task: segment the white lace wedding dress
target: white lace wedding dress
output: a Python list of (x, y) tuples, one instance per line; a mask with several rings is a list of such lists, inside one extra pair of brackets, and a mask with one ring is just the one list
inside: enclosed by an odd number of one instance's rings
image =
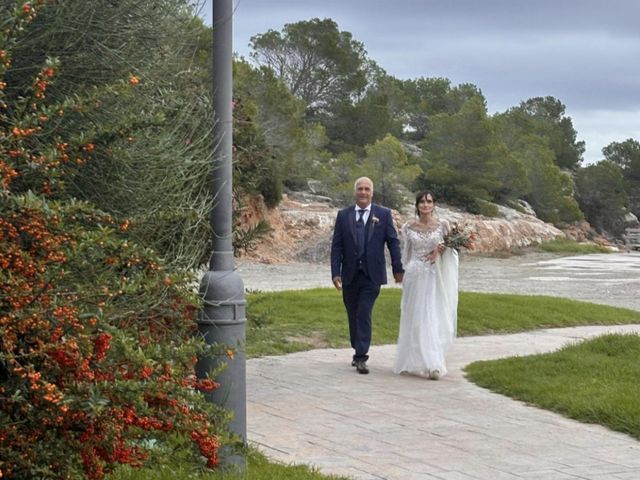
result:
[(458, 281), (458, 252), (449, 247), (440, 255), (433, 265), (425, 258), (441, 243), (448, 230), (447, 222), (442, 221), (432, 230), (427, 232), (417, 231), (408, 224), (402, 226), (402, 262), (405, 270), (402, 286), (401, 315), (398, 341), (393, 370), (396, 373), (406, 372), (436, 378), (442, 377), (447, 373), (445, 356), (456, 335), (457, 323)]

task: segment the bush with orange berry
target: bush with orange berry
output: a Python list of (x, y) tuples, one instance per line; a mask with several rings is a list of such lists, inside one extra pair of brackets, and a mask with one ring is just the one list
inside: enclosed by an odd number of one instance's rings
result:
[[(17, 8), (0, 13), (4, 28), (0, 34), (0, 479), (70, 478), (100, 479), (119, 465), (141, 466), (149, 462), (160, 462), (167, 451), (179, 448), (189, 451), (194, 465), (211, 468), (217, 466), (219, 445), (230, 441), (225, 430), (229, 414), (206, 401), (201, 393), (218, 388), (214, 379), (197, 379), (194, 375), (194, 360), (211, 349), (197, 335), (195, 317), (198, 302), (191, 289), (194, 279), (182, 271), (166, 268), (156, 252), (138, 244), (129, 237), (129, 222), (70, 196), (68, 187), (86, 164), (95, 161), (96, 143), (89, 132), (65, 139), (57, 135), (57, 121), (70, 103), (50, 102), (48, 93), (61, 66), (56, 59), (45, 59), (31, 78), (12, 72), (14, 48), (47, 2), (15, 2)], [(133, 88), (128, 77), (122, 82)]]

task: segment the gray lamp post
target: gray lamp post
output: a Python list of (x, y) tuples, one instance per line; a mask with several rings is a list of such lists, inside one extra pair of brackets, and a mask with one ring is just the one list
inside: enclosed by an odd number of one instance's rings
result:
[[(245, 312), (244, 285), (235, 268), (232, 241), (232, 18), (233, 14), (232, 0), (213, 0), (213, 75), (215, 122), (215, 138), (219, 141), (214, 169), (212, 189), (215, 201), (211, 217), (213, 233), (213, 246), (209, 269), (202, 278), (199, 290), (205, 306), (198, 316), (198, 328), (208, 344), (227, 345), (234, 350), (233, 358), (222, 352), (218, 355), (201, 358), (196, 366), (196, 372), (199, 377), (206, 377), (209, 371), (223, 364), (228, 366), (216, 380), (222, 385), (207, 398), (231, 411), (234, 417), (230, 425), (231, 431), (239, 436), (246, 444), (246, 399)], [(243, 462), (235, 458), (234, 463)]]

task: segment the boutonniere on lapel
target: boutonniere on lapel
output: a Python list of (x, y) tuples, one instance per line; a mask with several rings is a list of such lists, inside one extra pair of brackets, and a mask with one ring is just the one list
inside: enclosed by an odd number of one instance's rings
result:
[(373, 216), (371, 220), (373, 225), (375, 226), (380, 221), (378, 217), (374, 216)]

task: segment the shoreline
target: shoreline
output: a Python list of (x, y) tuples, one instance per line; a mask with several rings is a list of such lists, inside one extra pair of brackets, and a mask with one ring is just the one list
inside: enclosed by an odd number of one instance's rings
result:
[[(494, 293), (509, 293), (525, 295), (547, 295), (640, 310), (640, 252), (596, 254), (569, 256), (562, 254), (539, 252), (532, 252), (502, 258), (462, 253), (460, 261), (459, 282), (459, 291)], [(238, 259), (237, 269), (248, 292), (289, 290), (317, 288), (332, 288), (329, 264), (301, 263), (265, 264)], [(384, 288), (399, 288), (400, 285), (390, 284)]]

